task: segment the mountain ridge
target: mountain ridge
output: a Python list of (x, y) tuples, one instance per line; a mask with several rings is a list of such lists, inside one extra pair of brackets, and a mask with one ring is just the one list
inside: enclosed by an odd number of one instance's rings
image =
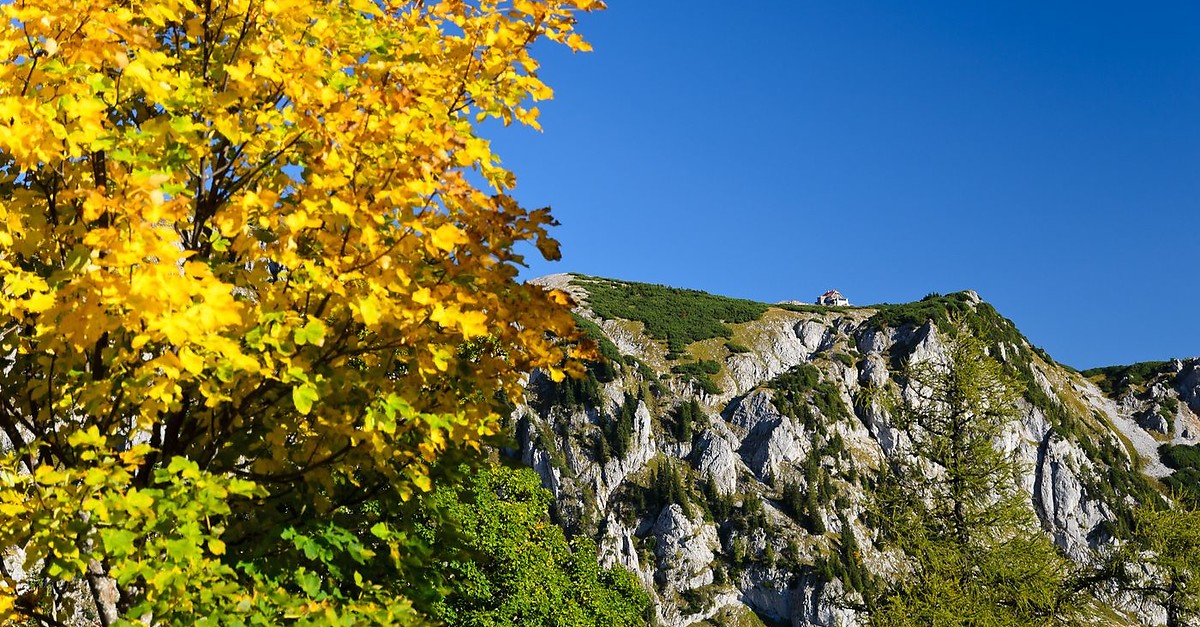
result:
[[(920, 300), (904, 302), (883, 302), (859, 305), (853, 304), (842, 306), (823, 306), (809, 300), (787, 299), (771, 302), (741, 297), (723, 296), (697, 288), (684, 288), (655, 283), (647, 283), (607, 277), (601, 277), (574, 272), (564, 272), (544, 275), (527, 279), (528, 283), (540, 285), (549, 289), (560, 289), (576, 297), (586, 292), (580, 289), (570, 287), (572, 279), (596, 279), (630, 285), (648, 285), (702, 293), (735, 300), (751, 302), (772, 307), (787, 308), (787, 307), (836, 309), (842, 307), (849, 309), (875, 310), (913, 305), (933, 297), (956, 295), (964, 295), (980, 302), (989, 302), (975, 290), (970, 288), (947, 293), (931, 292)], [(1188, 361), (1200, 359), (1200, 355), (1186, 356), (1182, 355), (1169, 358), (1105, 364), (1083, 368), (1056, 359), (1052, 360), (1059, 365), (1083, 373), (1099, 374), (1103, 372), (1134, 369), (1145, 366), (1163, 366), (1175, 361)], [(1050, 359), (1049, 354), (1045, 349), (1031, 342), (1031, 346), (1043, 354), (1043, 358)]]
[[(878, 471), (906, 436), (875, 396), (886, 390), (903, 392), (902, 365), (939, 356), (957, 323), (981, 340), (1023, 385), (1020, 426), (999, 444), (1020, 457), (1027, 470), (1020, 482), (1045, 531), (1067, 555), (1078, 561), (1130, 526), (1131, 505), (1163, 498), (1160, 480), (1180, 474), (1159, 458), (1160, 445), (1191, 447), (1200, 431), (1200, 367), (1195, 360), (1177, 360), (1132, 382), (1115, 399), (1084, 375), (1051, 359), (973, 291), (931, 296), (915, 303), (861, 307), (767, 304), (675, 288), (577, 275), (550, 275), (534, 282), (569, 292), (578, 304), (576, 314), (609, 358), (606, 365), (592, 364), (583, 383), (556, 384), (540, 373), (531, 374), (526, 400), (512, 416), (521, 454), (555, 496), (556, 517), (570, 533), (585, 533), (598, 541), (604, 563), (627, 566), (655, 593), (658, 624), (684, 627), (728, 614), (796, 625), (858, 624), (861, 619), (835, 601), (853, 587), (846, 562), (832, 568), (837, 546), (850, 538), (862, 547), (871, 571), (887, 572), (887, 553), (875, 546), (875, 531), (862, 522), (870, 489), (863, 477)], [(1112, 603), (1128, 616), (1154, 623), (1154, 611)], [(786, 504), (797, 495), (819, 493), (803, 513)], [(779, 387), (788, 385), (795, 402), (785, 402)]]

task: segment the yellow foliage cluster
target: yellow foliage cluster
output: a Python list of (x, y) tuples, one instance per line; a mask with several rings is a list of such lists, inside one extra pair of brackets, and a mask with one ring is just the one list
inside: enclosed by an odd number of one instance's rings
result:
[[(573, 29), (577, 12), (602, 8), (597, 0), (15, 0), (0, 10), (0, 312), (0, 426), (10, 447), (0, 468), (0, 546), (28, 543), (36, 534), (37, 500), (66, 476), (88, 485), (91, 462), (80, 453), (78, 433), (94, 433), (106, 459), (136, 458), (113, 491), (148, 490), (174, 458), (186, 458), (211, 475), (275, 486), (304, 482), (319, 512), (338, 506), (337, 493), (367, 476), (382, 476), (400, 493), (429, 485), (428, 465), (450, 446), (474, 446), (497, 430), (496, 397), (519, 392), (519, 373), (541, 366), (558, 378), (580, 368), (562, 340), (576, 337), (561, 296), (516, 282), (520, 243), (532, 243), (546, 258), (558, 257), (549, 210), (526, 211), (507, 194), (515, 182), (476, 127), (487, 118), (537, 127), (538, 109), (528, 103), (551, 97), (529, 48), (541, 38), (588, 50)], [(0, 583), (0, 620), (16, 607), (14, 581)], [(64, 577), (83, 576), (88, 559), (63, 562)], [(57, 555), (51, 544), (26, 562)], [(70, 499), (43, 499), (59, 508)]]

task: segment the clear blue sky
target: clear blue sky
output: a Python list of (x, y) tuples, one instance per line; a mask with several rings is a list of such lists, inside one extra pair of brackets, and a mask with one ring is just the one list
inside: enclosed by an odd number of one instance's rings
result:
[(693, 288), (757, 300), (811, 299), (835, 287), (857, 304), (915, 301), (928, 293), (975, 289), (1057, 359), (1080, 368), (1200, 354), (1200, 3), (1190, 0), (1145, 3), (1024, 1), (823, 2), (670, 0), (610, 0), (610, 10), (583, 18), (581, 28), (597, 50), (582, 56), (542, 47), (543, 77), (556, 91), (556, 100), (542, 104), (544, 133), (509, 129), (491, 134), (502, 160), (518, 174), (517, 197), (529, 207), (551, 205), (559, 221), (563, 261), (533, 263), (523, 277), (570, 271)]

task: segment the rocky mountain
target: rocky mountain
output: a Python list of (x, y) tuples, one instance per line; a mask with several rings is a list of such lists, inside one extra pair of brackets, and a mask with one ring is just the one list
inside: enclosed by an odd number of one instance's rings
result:
[[(1019, 482), (1046, 533), (1072, 560), (1087, 561), (1096, 549), (1129, 529), (1133, 507), (1162, 498), (1167, 486), (1191, 490), (1200, 484), (1200, 469), (1179, 463), (1200, 441), (1200, 359), (1078, 372), (1054, 361), (973, 292), (934, 295), (914, 304), (865, 307), (824, 307), (786, 303), (769, 305), (685, 290), (574, 275), (555, 275), (538, 281), (573, 295), (581, 325), (598, 342), (606, 360), (591, 365), (586, 379), (556, 383), (538, 371), (529, 376), (526, 399), (512, 415), (520, 455), (555, 495), (555, 515), (569, 533), (594, 537), (605, 565), (621, 564), (638, 575), (655, 596), (659, 625), (852, 625), (860, 622), (844, 599), (854, 597), (866, 570), (885, 575), (895, 568), (894, 557), (880, 548), (869, 502), (877, 476), (910, 435), (893, 423), (892, 400), (906, 394), (903, 365), (942, 355), (947, 338), (961, 328), (978, 337), (1020, 384), (1019, 418), (996, 445), (1022, 460)], [(1155, 608), (1111, 600), (1114, 622), (1161, 622)]]

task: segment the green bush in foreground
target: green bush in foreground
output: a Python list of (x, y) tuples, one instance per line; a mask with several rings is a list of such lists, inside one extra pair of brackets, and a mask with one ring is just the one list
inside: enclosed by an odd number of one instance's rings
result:
[(620, 568), (600, 569), (595, 544), (581, 536), (570, 542), (548, 516), (552, 494), (541, 487), (538, 476), (531, 470), (494, 466), (472, 471), (461, 484), (437, 487), (424, 501), (422, 515), (426, 522), (417, 531), (430, 546), (460, 547), (459, 555), (442, 562), (441, 574), (446, 587), (438, 591), (427, 611), (430, 616), (451, 626), (492, 627), (519, 625), (526, 627), (639, 627), (646, 624), (651, 601), (633, 574)]

